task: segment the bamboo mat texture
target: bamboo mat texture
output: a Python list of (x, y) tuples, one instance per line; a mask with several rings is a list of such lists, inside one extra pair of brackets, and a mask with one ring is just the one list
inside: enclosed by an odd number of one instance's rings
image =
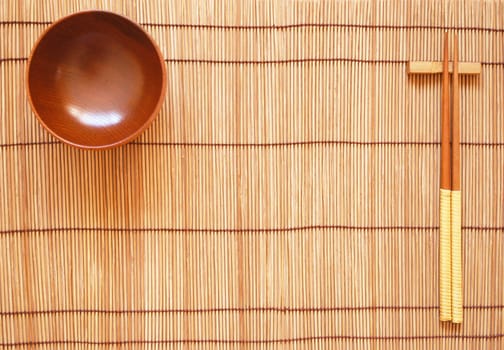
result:
[[(354, 349), (503, 349), (504, 343), (504, 1), (222, 1), (0, 0), (0, 349), (272, 349), (336, 348)], [(141, 24), (159, 45), (167, 64), (167, 94), (162, 110), (152, 126), (134, 142), (117, 149), (95, 152), (74, 149), (57, 141), (40, 126), (30, 108), (25, 90), (26, 61), (37, 38), (50, 23), (67, 14), (90, 8), (115, 11)], [(462, 232), (464, 291), (464, 323), (458, 326), (439, 322), (438, 268), (441, 75), (413, 76), (406, 74), (407, 60), (441, 60), (444, 30), (459, 33), (460, 61), (482, 61), (482, 75), (461, 77)]]

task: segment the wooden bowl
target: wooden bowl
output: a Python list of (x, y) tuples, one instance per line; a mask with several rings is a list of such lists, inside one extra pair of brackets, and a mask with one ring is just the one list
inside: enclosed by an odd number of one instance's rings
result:
[(118, 146), (130, 141), (139, 135), (153, 120), (158, 113), (164, 99), (166, 86), (166, 69), (164, 59), (155, 43), (143, 29), (125, 17), (113, 13), (101, 11), (87, 11), (73, 14), (63, 18), (50, 26), (38, 40), (29, 58), (27, 77), (27, 86), (30, 103), (38, 119), (45, 128), (63, 142), (80, 148), (93, 149), (104, 149)]

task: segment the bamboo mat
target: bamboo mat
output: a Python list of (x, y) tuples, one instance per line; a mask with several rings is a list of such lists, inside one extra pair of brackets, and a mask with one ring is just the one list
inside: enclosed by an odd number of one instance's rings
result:
[[(244, 348), (453, 349), (473, 348), (502, 349), (504, 345), (504, 3), (500, 1), (425, 2), (317, 1), (78, 1), (0, 1), (0, 349), (118, 348), (139, 349), (177, 348), (226, 349)], [(76, 150), (58, 142), (40, 127), (29, 107), (25, 92), (26, 60), (37, 37), (53, 21), (72, 12), (91, 8), (113, 10), (141, 23), (159, 45), (167, 60), (168, 86), (166, 100), (158, 119), (137, 141), (118, 149), (100, 152)], [(407, 60), (441, 60), (443, 30), (459, 33), (461, 61), (482, 61), (481, 77), (461, 77), (464, 323), (460, 326), (439, 323), (438, 293), (439, 177), (441, 76), (407, 76)]]

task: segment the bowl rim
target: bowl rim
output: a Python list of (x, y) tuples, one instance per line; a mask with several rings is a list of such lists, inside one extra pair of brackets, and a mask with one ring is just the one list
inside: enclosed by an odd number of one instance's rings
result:
[[(55, 137), (64, 143), (80, 149), (95, 150), (104, 150), (118, 147), (130, 142), (136, 138), (148, 128), (157, 116), (166, 98), (167, 72), (165, 60), (155, 40), (136, 22), (124, 15), (111, 11), (96, 9), (90, 9), (75, 12), (60, 18), (49, 25), (36, 40), (31, 50), (28, 60), (25, 76), (25, 81), (28, 98), (31, 108), (41, 125)], [(115, 142), (102, 145), (87, 145), (74, 142), (63, 137), (51, 129), (44, 121), (37, 110), (33, 101), (29, 81), (30, 73), (30, 69), (34, 53), (37, 49), (40, 43), (52, 29), (62, 22), (74, 17), (91, 13), (102, 13), (119, 17), (123, 19), (140, 30), (153, 46), (158, 57), (158, 61), (161, 67), (162, 73), (162, 84), (160, 94), (157, 102), (151, 114), (143, 124), (134, 132), (120, 140)]]

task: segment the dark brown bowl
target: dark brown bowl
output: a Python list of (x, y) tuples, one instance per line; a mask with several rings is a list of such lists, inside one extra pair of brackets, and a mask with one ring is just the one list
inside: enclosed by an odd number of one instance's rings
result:
[(89, 149), (101, 149), (114, 147), (129, 142), (140, 134), (153, 120), (158, 113), (164, 99), (166, 86), (166, 70), (164, 59), (155, 43), (143, 29), (129, 19), (111, 12), (97, 11), (87, 11), (73, 14), (63, 18), (50, 26), (38, 40), (29, 58), (27, 77), (27, 86), (30, 103), (38, 119), (47, 130), (64, 142), (77, 147)]

